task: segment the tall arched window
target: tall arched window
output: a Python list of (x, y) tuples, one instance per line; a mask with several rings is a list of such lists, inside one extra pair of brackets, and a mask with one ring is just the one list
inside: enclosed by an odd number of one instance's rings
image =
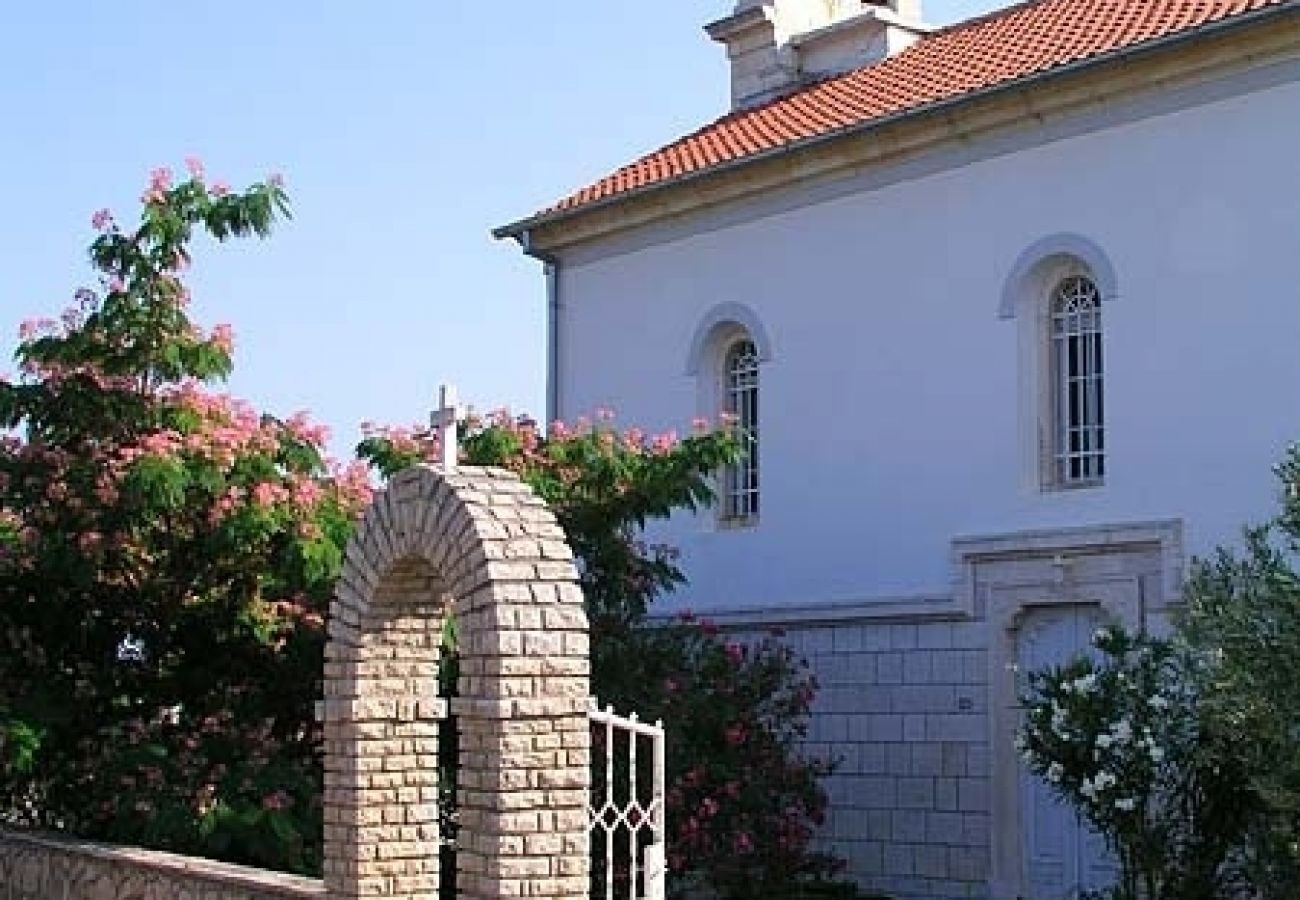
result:
[(737, 463), (727, 468), (723, 474), (723, 519), (733, 522), (746, 522), (756, 518), (759, 511), (759, 373), (760, 355), (753, 341), (746, 337), (734, 341), (727, 346), (723, 359), (723, 410), (734, 418), (736, 429), (742, 443), (742, 454)]
[(1054, 481), (1056, 487), (1077, 487), (1101, 484), (1105, 475), (1104, 376), (1100, 291), (1092, 279), (1084, 276), (1069, 276), (1060, 281), (1052, 292), (1050, 312), (1050, 338), (1054, 431)]

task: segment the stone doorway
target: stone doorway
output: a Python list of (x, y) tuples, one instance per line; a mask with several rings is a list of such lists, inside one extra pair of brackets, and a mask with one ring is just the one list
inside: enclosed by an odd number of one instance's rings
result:
[[(1077, 644), (1082, 623), (1108, 622), (1134, 630), (1164, 630), (1171, 600), (1177, 597), (1182, 575), (1181, 522), (1165, 522), (1041, 531), (956, 540), (954, 544), (971, 616), (987, 621), (989, 681), (991, 900), (1052, 900), (1075, 896), (1071, 882), (1100, 877), (1105, 868), (1086, 845), (1087, 835), (1069, 833), (1069, 823), (1042, 807), (1038, 824), (1029, 822), (1038, 807), (1012, 743), (1019, 716), (1016, 676), (1011, 669), (1027, 656), (1064, 652), (1064, 643)], [(1052, 893), (1052, 853), (1065, 857), (1056, 869), (1066, 893)], [(1074, 877), (1085, 869), (1093, 873), (1085, 879)]]

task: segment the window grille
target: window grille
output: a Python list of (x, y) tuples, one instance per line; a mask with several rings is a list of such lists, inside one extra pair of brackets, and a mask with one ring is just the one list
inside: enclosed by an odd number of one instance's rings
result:
[(755, 344), (748, 339), (736, 341), (728, 348), (724, 361), (725, 391), (724, 404), (726, 412), (734, 417), (736, 432), (741, 442), (741, 455), (737, 463), (725, 469), (723, 491), (723, 517), (732, 521), (743, 521), (755, 518), (759, 510), (759, 356)]
[(1054, 377), (1055, 481), (1060, 488), (1101, 484), (1105, 475), (1105, 446), (1101, 298), (1096, 285), (1087, 277), (1070, 277), (1059, 283), (1052, 297), (1051, 318), (1051, 348)]

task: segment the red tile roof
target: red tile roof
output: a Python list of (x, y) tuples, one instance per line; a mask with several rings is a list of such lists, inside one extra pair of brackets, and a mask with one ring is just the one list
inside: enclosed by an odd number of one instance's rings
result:
[(812, 85), (760, 106), (730, 114), (572, 194), (538, 217), (546, 218), (814, 138), (822, 137), (994, 86), (1006, 84), (1081, 61), (1134, 48), (1140, 44), (1269, 7), (1287, 6), (1296, 0), (1032, 0), (934, 32), (911, 47), (883, 61)]

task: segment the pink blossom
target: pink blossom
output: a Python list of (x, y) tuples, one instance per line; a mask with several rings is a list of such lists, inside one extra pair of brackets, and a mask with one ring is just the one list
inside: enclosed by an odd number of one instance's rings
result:
[(283, 188), (285, 182), (282, 174), (277, 172), (269, 175), (266, 182), (271, 186), (277, 188)]
[(171, 189), (173, 178), (172, 171), (166, 167), (159, 167), (151, 171), (149, 188), (151, 192), (164, 192)]
[(202, 181), (204, 177), (204, 169), (202, 161), (196, 156), (191, 155), (185, 158), (185, 164), (191, 178), (197, 181)]
[(288, 794), (281, 790), (278, 790), (265, 796), (262, 801), (263, 808), (267, 810), (280, 810), (289, 806), (292, 801)]
[(607, 422), (611, 421), (615, 418), (615, 414), (612, 409), (605, 407), (596, 408), (595, 414), (597, 421)]
[(725, 652), (728, 658), (733, 665), (738, 665), (744, 660), (746, 653), (744, 646), (737, 642), (727, 642), (725, 646)]
[[(329, 436), (329, 429), (326, 425), (312, 423), (306, 412), (298, 412), (289, 418), (285, 424), (290, 433), (297, 439), (308, 444), (319, 446), (328, 442)], [(363, 423), (363, 427), (369, 423)]]
[(227, 196), (231, 192), (229, 185), (225, 182), (220, 180), (213, 183), (209, 189), (212, 196), (219, 198)]
[(305, 509), (309, 509), (313, 507), (319, 502), (322, 495), (320, 487), (313, 481), (309, 479), (305, 479), (297, 484), (293, 492), (293, 500), (296, 505)]
[(105, 208), (101, 208), (92, 215), (91, 222), (93, 228), (98, 231), (103, 232), (107, 231), (113, 226), (113, 218), (111, 212)]
[(676, 431), (670, 431), (655, 436), (651, 442), (651, 449), (656, 453), (662, 454), (667, 453), (673, 449), (678, 443), (678, 436)]
[(710, 426), (709, 420), (703, 417), (696, 417), (692, 419), (692, 426), (695, 431), (700, 432), (707, 431)]
[(233, 328), (228, 324), (218, 324), (213, 329), (210, 338), (211, 343), (218, 349), (227, 354), (233, 352)]

